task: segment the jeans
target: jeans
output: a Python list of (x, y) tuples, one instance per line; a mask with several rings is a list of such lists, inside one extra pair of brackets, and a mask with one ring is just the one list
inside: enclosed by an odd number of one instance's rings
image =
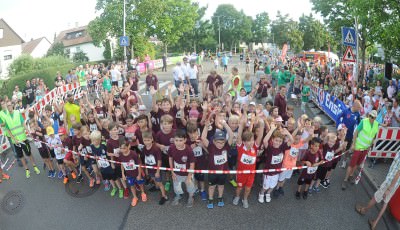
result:
[[(194, 94), (197, 95), (198, 95), (199, 91), (198, 93), (198, 80), (196, 79), (190, 79), (190, 83), (194, 91)], [(189, 94), (192, 94), (192, 90), (191, 93)]]

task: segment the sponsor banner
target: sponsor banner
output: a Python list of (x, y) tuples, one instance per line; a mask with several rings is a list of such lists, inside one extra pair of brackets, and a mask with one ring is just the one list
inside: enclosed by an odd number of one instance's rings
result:
[(313, 97), (312, 97), (314, 101), (320, 108), (320, 109), (324, 111), (326, 115), (328, 115), (331, 119), (337, 123), (339, 122), (339, 118), (340, 118), (343, 112), (347, 107), (346, 106), (343, 102), (322, 89), (314, 87), (312, 87), (312, 91), (314, 95)]

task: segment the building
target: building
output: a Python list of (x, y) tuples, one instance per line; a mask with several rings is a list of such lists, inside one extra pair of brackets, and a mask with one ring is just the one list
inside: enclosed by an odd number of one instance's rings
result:
[(22, 53), (25, 54), (31, 55), (34, 58), (40, 58), (46, 55), (48, 50), (51, 46), (51, 42), (45, 37), (44, 37), (33, 40), (33, 39), (30, 41), (22, 44)]
[(87, 30), (87, 26), (81, 26), (83, 27), (78, 27), (60, 32), (60, 33), (56, 38), (53, 44), (61, 42), (64, 46), (65, 51), (71, 59), (75, 53), (80, 51), (84, 52), (89, 59), (89, 61), (99, 61), (104, 60), (103, 53), (105, 49), (103, 46), (97, 47), (93, 44), (93, 40), (89, 34)]
[(22, 52), (22, 45), (24, 41), (5, 21), (4, 19), (0, 19), (0, 77), (5, 78), (8, 76), (8, 68), (11, 63), (18, 57), (19, 57)]

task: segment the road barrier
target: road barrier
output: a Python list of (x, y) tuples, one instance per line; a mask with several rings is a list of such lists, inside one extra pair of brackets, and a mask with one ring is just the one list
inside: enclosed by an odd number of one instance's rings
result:
[(2, 129), (0, 129), (0, 153), (4, 152), (5, 151), (11, 147), (9, 142), (7, 136), (5, 136)]

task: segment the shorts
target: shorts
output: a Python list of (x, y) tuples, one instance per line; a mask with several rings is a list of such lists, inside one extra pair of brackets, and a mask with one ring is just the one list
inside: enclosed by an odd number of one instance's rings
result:
[(279, 176), (279, 174), (275, 174), (277, 175), (264, 175), (263, 178), (263, 189), (268, 190), (266, 189), (271, 189), (275, 188), (278, 182)]
[(334, 161), (332, 164), (331, 168), (328, 170), (331, 171), (332, 169), (336, 169), (336, 167), (338, 163), (338, 161)]
[(110, 180), (114, 181), (118, 178), (116, 177), (114, 172), (101, 172), (101, 174), (103, 178), (103, 180)]
[(224, 65), (224, 68), (227, 68), (227, 65)]
[(315, 179), (318, 179), (322, 181), (325, 179), (327, 173), (330, 169), (332, 167), (325, 167), (321, 166), (319, 167), (318, 167), (315, 177)]
[(190, 194), (192, 194), (194, 193), (196, 189), (194, 184), (193, 181), (191, 183), (187, 183), (187, 176), (183, 176), (177, 175), (176, 176), (175, 180), (173, 180), (173, 185), (174, 191), (176, 195), (181, 195), (184, 193), (182, 189), (182, 183), (185, 183), (187, 192)]
[(62, 159), (57, 159), (57, 164), (59, 165), (63, 165), (64, 164), (64, 160)]
[(68, 151), (65, 156), (64, 159), (69, 161), (73, 161), (73, 153), (70, 151)]
[(251, 188), (254, 182), (255, 176), (255, 174), (237, 174), (236, 178), (237, 184), (237, 186), (241, 188), (242, 187), (246, 187)]
[(201, 173), (198, 173), (194, 174), (195, 181), (196, 180), (201, 182), (205, 181), (205, 174)]
[(112, 81), (112, 86), (118, 86), (118, 81)]
[(29, 157), (30, 155), (31, 157), (31, 148), (28, 141), (26, 139), (24, 142), (17, 145), (18, 144), (14, 144), (16, 154), (17, 158), (21, 158), (25, 155), (24, 154)]
[(163, 153), (162, 154), (162, 167), (166, 167), (169, 168), (170, 167), (169, 164), (169, 159), (168, 155), (167, 155)]
[(160, 177), (156, 177), (155, 174), (156, 173), (150, 173), (149, 176), (156, 182), (162, 182), (162, 175), (160, 172)]
[(126, 177), (127, 184), (130, 186), (134, 186), (135, 184), (140, 185), (144, 184), (145, 180), (144, 182), (144, 179), (138, 180), (134, 177)]
[(368, 152), (368, 150), (358, 151), (360, 150), (355, 150), (351, 159), (350, 163), (350, 167), (353, 167), (358, 166), (362, 164)]
[(43, 147), (45, 148), (41, 148), (37, 149), (39, 150), (39, 153), (42, 159), (48, 159), (50, 157), (49, 150), (47, 147)]
[(298, 185), (304, 185), (302, 184), (310, 185), (312, 181), (312, 177), (302, 177), (300, 176), (297, 182)]
[(50, 149), (50, 154), (51, 158), (56, 158), (55, 154), (54, 149)]
[(208, 177), (208, 183), (210, 186), (219, 185), (224, 185), (226, 181), (227, 175), (225, 174), (209, 174)]
[(383, 197), (384, 194), (387, 190), (390, 185), (390, 183), (386, 182), (383, 182), (377, 191), (375, 192), (374, 197), (378, 204), (379, 203), (382, 201), (384, 201), (384, 203), (388, 203), (395, 192), (396, 192), (397, 188), (395, 187), (393, 187), (390, 191), (389, 195), (384, 198)]
[(115, 164), (115, 166), (114, 173), (117, 179), (122, 178), (122, 173), (121, 169), (120, 164)]
[(293, 171), (294, 170), (285, 170), (287, 171), (283, 171), (279, 174), (279, 178), (278, 180), (279, 182), (283, 182), (284, 180), (289, 179), (292, 177)]

